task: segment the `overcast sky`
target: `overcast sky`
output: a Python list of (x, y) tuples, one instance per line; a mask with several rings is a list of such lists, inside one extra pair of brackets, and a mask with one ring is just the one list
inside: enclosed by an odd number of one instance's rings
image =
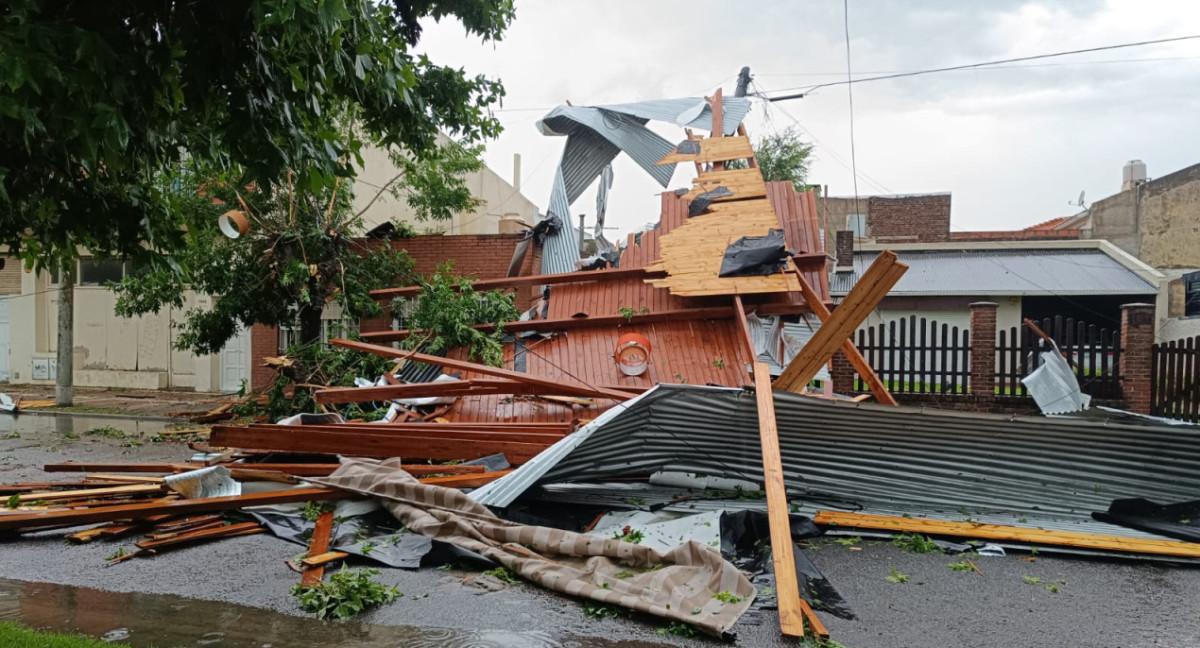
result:
[[(1085, 191), (1088, 203), (1119, 191), (1123, 163), (1140, 157), (1154, 178), (1200, 161), (1200, 40), (1058, 58), (1007, 69), (955, 72), (854, 85), (853, 100), (859, 195), (952, 191), (954, 230), (1018, 228), (1078, 211), (1067, 203)], [(768, 94), (845, 78), (847, 61), (841, 1), (517, 0), (517, 17), (501, 42), (484, 44), (466, 36), (458, 22), (428, 23), (420, 46), (437, 62), (502, 79), (508, 94), (497, 115), (506, 131), (488, 146), (486, 162), (503, 177), (511, 179), (513, 153), (523, 155), (522, 192), (544, 211), (565, 138), (540, 136), (534, 122), (564, 100), (586, 105), (709, 94), (719, 86), (731, 93), (739, 67), (749, 65), (756, 79), (753, 89)], [(1135, 0), (1047, 2), (989, 2), (849, 0), (851, 63), (855, 76), (932, 68), (1200, 33), (1200, 2)], [(816, 148), (810, 183), (827, 185), (831, 196), (853, 195), (848, 96), (843, 85), (820, 89), (804, 99), (769, 104), (758, 101), (746, 122), (752, 137), (797, 125)], [(629, 233), (658, 218), (660, 187), (624, 155), (617, 163), (607, 223)], [(577, 200), (572, 213), (594, 214), (594, 190)], [(689, 186), (694, 172), (680, 164), (670, 187)], [(661, 125), (655, 129), (672, 141), (683, 139), (683, 130)]]

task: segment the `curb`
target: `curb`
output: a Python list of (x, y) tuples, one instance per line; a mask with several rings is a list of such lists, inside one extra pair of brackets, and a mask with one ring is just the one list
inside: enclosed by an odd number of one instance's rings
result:
[(19, 411), (13, 415), (14, 420), (24, 416), (51, 416), (80, 417), (120, 420), (135, 420), (169, 422), (179, 423), (181, 419), (157, 415), (120, 414), (102, 413), (78, 412), (46, 411), (35, 409)]

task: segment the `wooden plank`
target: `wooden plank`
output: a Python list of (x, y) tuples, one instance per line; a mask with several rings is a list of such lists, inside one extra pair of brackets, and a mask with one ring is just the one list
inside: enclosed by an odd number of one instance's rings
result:
[(448, 488), (474, 488), (483, 486), (512, 472), (512, 470), (504, 470), (500, 471), (488, 472), (476, 475), (459, 475), (436, 477), (428, 477), (418, 480), (422, 483), (436, 485)]
[(1050, 530), (969, 522), (960, 522), (830, 511), (816, 511), (813, 521), (819, 525), (836, 525), (840, 528), (874, 529), (995, 540), (1012, 541), (1042, 545), (1066, 546), (1169, 556), (1200, 557), (1200, 543), (1171, 540), (1150, 539)]
[(794, 392), (801, 392), (824, 365), (875, 308), (908, 268), (899, 262), (895, 253), (887, 251), (881, 253), (852, 289), (840, 305), (801, 350), (776, 381), (776, 386)]
[[(46, 464), (42, 467), (44, 472), (122, 472), (153, 473), (169, 473), (176, 472), (176, 468), (181, 463), (157, 462), (65, 462)], [(204, 467), (198, 464), (197, 467)]]
[[(300, 562), (307, 568), (321, 567), (328, 563), (344, 559), (350, 556), (347, 552), (333, 551), (305, 558)], [(306, 573), (310, 570), (306, 569)]]
[(403, 358), (411, 361), (432, 364), (461, 371), (467, 371), (489, 376), (503, 378), (551, 389), (560, 388), (560, 394), (570, 389), (569, 395), (610, 398), (623, 401), (633, 398), (634, 394), (600, 387), (596, 388), (531, 376), (521, 372), (465, 361), (410, 351), (404, 351), (377, 345), (336, 338), (328, 342), (332, 345), (390, 358)]
[(757, 355), (752, 335), (750, 331), (748, 320), (745, 313), (743, 301), (739, 295), (734, 295), (734, 309), (738, 316), (739, 326), (741, 330), (741, 337), (746, 346), (747, 353), (747, 357), (751, 362), (755, 362)]
[(134, 543), (138, 548), (149, 551), (153, 551), (167, 547), (196, 542), (261, 532), (265, 531), (258, 522), (246, 522), (183, 533), (167, 538), (159, 540), (150, 540)]
[(776, 589), (781, 630), (785, 636), (804, 637), (804, 613), (794, 563), (793, 546), (781, 456), (769, 368), (764, 363), (754, 362), (754, 372), (765, 489), (767, 498), (769, 530), (776, 581)]
[[(602, 314), (589, 316), (509, 322), (504, 324), (504, 330), (513, 333), (531, 331), (553, 331), (649, 324), (673, 321), (686, 321), (702, 319), (724, 319), (732, 317), (732, 310), (722, 307), (706, 307), (702, 308), (678, 309), (646, 313), (636, 313), (629, 316), (618, 314)], [(413, 335), (422, 335), (424, 330), (402, 329), (400, 330), (376, 331), (359, 334), (361, 339), (372, 343), (404, 341)], [(483, 331), (490, 331), (495, 328), (490, 324), (479, 324), (471, 327)]]
[[(880, 403), (897, 406), (898, 402), (883, 383), (872, 367), (855, 346), (850, 334), (840, 348), (856, 371), (867, 384), (876, 401)], [(800, 283), (802, 295), (810, 309), (824, 325), (833, 315), (813, 288), (803, 276), (797, 273), (797, 277)]]
[(139, 519), (162, 515), (179, 515), (239, 509), (252, 506), (355, 498), (356, 494), (334, 489), (314, 487), (214, 498), (181, 499), (176, 501), (139, 504), (125, 504), (81, 510), (52, 510), (0, 516), (0, 530), (16, 530), (63, 524), (79, 525), (125, 519)]
[(754, 198), (766, 197), (766, 187), (760, 171), (755, 167), (746, 169), (728, 170), (717, 172), (700, 173), (693, 181), (694, 188), (684, 196), (690, 200), (699, 195), (723, 186), (731, 191), (734, 195), (715, 199), (715, 202), (724, 202)]
[[(155, 472), (146, 468), (153, 466), (166, 466), (158, 472), (181, 472), (206, 467), (200, 463), (159, 464), (155, 463), (116, 463), (92, 464), (67, 462), (60, 464), (47, 464), (42, 469), (48, 472), (83, 472), (101, 467), (106, 470), (127, 470), (131, 472)], [(275, 471), (298, 476), (326, 476), (338, 468), (341, 464), (333, 463), (231, 463), (225, 465), (230, 468), (243, 468), (255, 470)], [(433, 474), (456, 474), (481, 473), (486, 471), (485, 466), (477, 465), (404, 464), (400, 467), (414, 476)]]
[(245, 428), (214, 428), (213, 437), (215, 444), (235, 447), (244, 446), (291, 452), (337, 453), (349, 456), (426, 458), (435, 460), (472, 459), (502, 453), (514, 464), (524, 463), (549, 447), (552, 443), (528, 443), (496, 441), (449, 439), (434, 436), (422, 437), (406, 437), (357, 433), (307, 432), (300, 434), (281, 426), (279, 430), (265, 430)]
[(164, 477), (150, 476), (122, 475), (116, 474), (88, 474), (84, 478), (111, 482), (138, 483), (160, 484), (164, 482)]
[(721, 162), (738, 159), (749, 159), (754, 157), (754, 151), (748, 137), (735, 135), (726, 137), (714, 137), (698, 140), (700, 150), (699, 154), (683, 154), (676, 152), (669, 154), (656, 162), (656, 166), (670, 164), (693, 161), (702, 163), (715, 162)]
[(162, 484), (137, 484), (133, 485), (60, 491), (41, 491), (17, 495), (19, 502), (28, 502), (42, 500), (49, 501), (84, 497), (89, 498), (101, 498), (127, 496), (162, 492), (164, 488)]
[(441, 429), (441, 425), (432, 422), (421, 429), (414, 429), (410, 427), (399, 427), (392, 429), (385, 425), (351, 424), (291, 426), (263, 424), (246, 428), (234, 427), (221, 429), (274, 431), (281, 430), (300, 437), (315, 433), (329, 433), (348, 437), (364, 435), (377, 436), (391, 439), (416, 438), (433, 438), (451, 441), (495, 441), (549, 445), (563, 438), (566, 434), (554, 432), (522, 431), (510, 432), (506, 431)]
[[(620, 268), (589, 271), (486, 279), (471, 282), (474, 289), (479, 291), (526, 286), (533, 286), (602, 281), (636, 278), (643, 278), (654, 273), (648, 271), (644, 268)], [(373, 290), (370, 294), (376, 300), (388, 300), (400, 297), (416, 297), (420, 292), (422, 286), (408, 286)]]
[[(328, 553), (333, 524), (333, 511), (325, 511), (320, 513), (316, 521), (308, 552), (309, 556), (317, 556)], [(323, 564), (307, 566), (302, 574), (301, 585), (305, 587), (314, 586), (322, 580), (324, 569)]]

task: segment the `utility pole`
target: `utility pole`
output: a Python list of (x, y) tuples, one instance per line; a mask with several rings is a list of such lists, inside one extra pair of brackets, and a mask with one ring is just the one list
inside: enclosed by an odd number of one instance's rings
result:
[(745, 97), (748, 91), (748, 86), (753, 77), (751, 76), (749, 66), (744, 66), (740, 71), (737, 78), (737, 83), (735, 91), (735, 97)]
[(73, 405), (73, 308), (76, 266), (74, 260), (70, 262), (62, 264), (60, 274), (60, 291), (58, 306), (57, 356), (55, 404), (61, 407)]

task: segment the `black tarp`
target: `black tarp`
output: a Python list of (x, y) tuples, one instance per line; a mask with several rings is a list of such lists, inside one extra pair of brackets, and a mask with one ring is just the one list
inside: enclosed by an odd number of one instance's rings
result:
[[(722, 512), (720, 527), (722, 555), (740, 569), (750, 575), (751, 582), (759, 592), (752, 607), (758, 609), (777, 609), (774, 567), (771, 552), (768, 516), (764, 511), (742, 511)], [(852, 610), (830, 582), (800, 548), (794, 548), (793, 554), (796, 573), (803, 597), (812, 607), (845, 619), (856, 619)], [(824, 534), (808, 517), (797, 515), (790, 515), (792, 540), (819, 536)]]
[(788, 252), (782, 230), (772, 228), (767, 236), (745, 237), (739, 239), (727, 247), (718, 277), (760, 276), (777, 273), (781, 271), (788, 257)]
[(1115, 499), (1110, 505), (1107, 512), (1093, 512), (1092, 516), (1095, 520), (1192, 542), (1200, 542), (1200, 500), (1169, 504), (1159, 504), (1143, 498)]

